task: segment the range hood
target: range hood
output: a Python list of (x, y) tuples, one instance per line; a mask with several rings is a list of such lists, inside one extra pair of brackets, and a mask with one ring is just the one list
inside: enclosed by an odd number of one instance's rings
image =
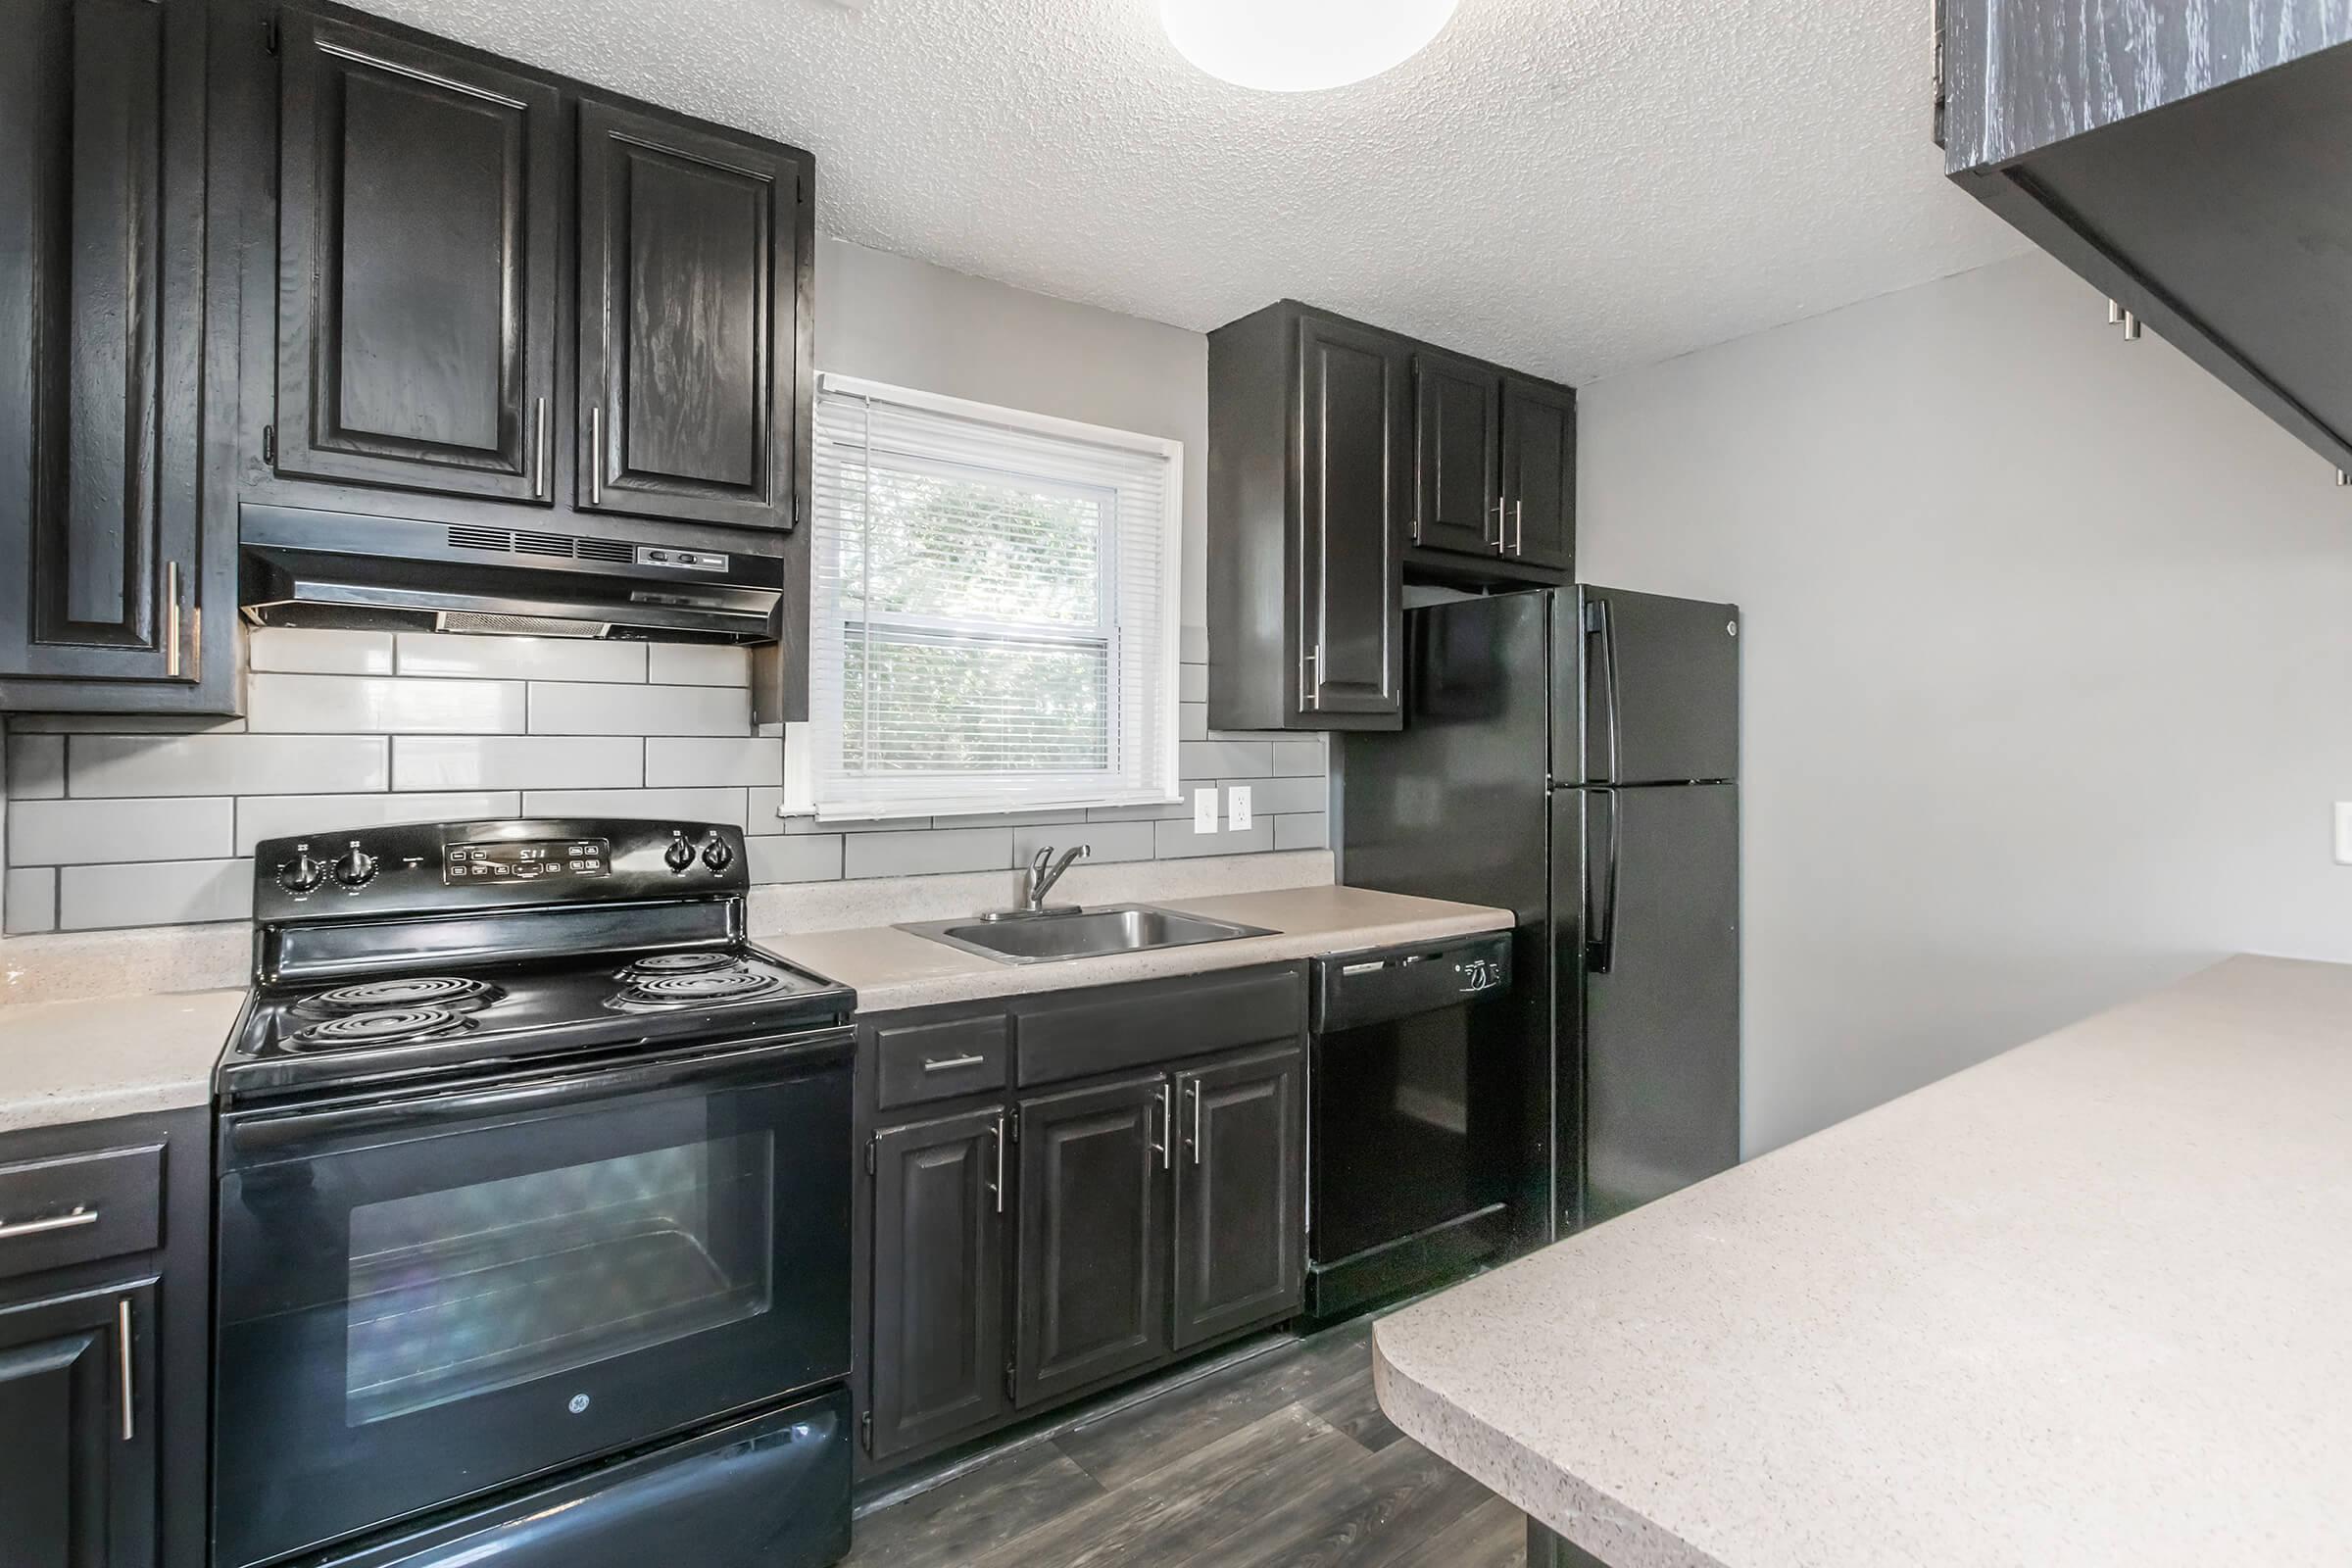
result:
[(625, 539), (249, 504), (240, 509), (243, 613), (257, 626), (381, 627), (592, 638), (746, 643), (771, 641), (784, 584), (784, 563), (779, 556), (642, 543)]

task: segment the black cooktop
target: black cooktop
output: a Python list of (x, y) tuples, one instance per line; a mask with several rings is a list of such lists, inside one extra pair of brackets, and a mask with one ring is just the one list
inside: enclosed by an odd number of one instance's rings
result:
[(327, 1087), (367, 1085), (651, 1045), (732, 1042), (767, 1034), (835, 1026), (848, 1021), (855, 1000), (849, 989), (795, 968), (742, 942), (524, 963), (433, 966), (432, 971), (259, 987), (220, 1067), (220, 1091), (231, 1100)]

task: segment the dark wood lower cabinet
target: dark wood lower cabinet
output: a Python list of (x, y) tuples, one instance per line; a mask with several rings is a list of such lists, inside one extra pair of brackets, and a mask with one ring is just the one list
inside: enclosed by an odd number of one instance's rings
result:
[(989, 1424), (1009, 1409), (1004, 1326), (1005, 1110), (999, 1104), (980, 1111), (879, 1133), (875, 1139), (873, 1292), (874, 1356), (868, 1446), (873, 1456), (885, 1456)]
[(0, 1561), (12, 1568), (140, 1568), (157, 1560), (160, 1498), (155, 1361), (156, 1282), (148, 1281), (0, 1307)]
[(1175, 1341), (1177, 1349), (1190, 1348), (1297, 1305), (1302, 1289), (1303, 1175), (1302, 1056), (1295, 1050), (1283, 1050), (1177, 1074), (1175, 1100), (1181, 1132), (1175, 1188), (1176, 1218)]
[(1170, 1089), (1162, 1074), (1025, 1100), (1020, 1102), (1019, 1325), (1015, 1403), (1027, 1407), (1162, 1359), (1170, 1348), (1167, 1302), (1169, 1125)]

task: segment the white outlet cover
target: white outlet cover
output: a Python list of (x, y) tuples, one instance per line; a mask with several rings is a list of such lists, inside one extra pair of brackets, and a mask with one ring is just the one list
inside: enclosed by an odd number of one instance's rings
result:
[(1215, 833), (1218, 829), (1218, 811), (1217, 789), (1213, 786), (1195, 789), (1194, 795), (1194, 821), (1196, 833)]
[(1229, 791), (1228, 822), (1231, 830), (1239, 832), (1249, 829), (1252, 825), (1251, 791), (1250, 786), (1232, 786)]
[(2340, 865), (2352, 865), (2352, 802), (2337, 802), (2334, 808), (2334, 862)]

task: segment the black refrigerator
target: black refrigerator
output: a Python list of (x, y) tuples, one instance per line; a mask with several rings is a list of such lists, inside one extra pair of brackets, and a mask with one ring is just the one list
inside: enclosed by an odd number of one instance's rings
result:
[(1475, 1048), (1508, 1054), (1514, 1066), (1518, 1232), (1530, 1244), (1611, 1217), (1738, 1163), (1740, 1131), (1739, 756), (1739, 609), (1591, 586), (1491, 595), (1407, 612), (1405, 718), (1402, 731), (1340, 737), (1339, 879), (1348, 885), (1509, 907), (1516, 913), (1513, 1006)]

